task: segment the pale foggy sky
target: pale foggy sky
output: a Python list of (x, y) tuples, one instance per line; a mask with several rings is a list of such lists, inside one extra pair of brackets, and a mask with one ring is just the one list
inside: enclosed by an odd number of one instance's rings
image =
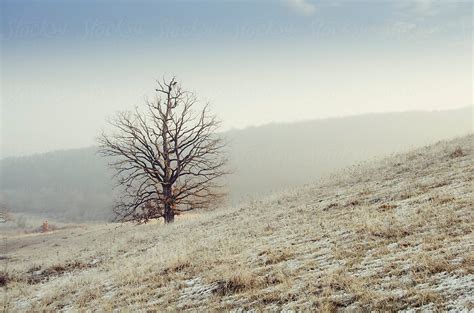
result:
[(237, 128), (274, 122), (283, 122), (375, 112), (448, 109), (472, 105), (472, 4), (468, 2), (418, 0), (414, 1), (305, 1), (301, 0), (269, 1), (215, 1), (136, 2), (88, 1), (6, 1), (2, 1), (1, 75), (1, 156), (19, 155), (92, 145), (101, 128), (106, 128), (106, 119), (118, 110), (130, 109), (143, 103), (144, 95), (153, 96), (154, 78), (176, 75), (186, 88), (194, 90), (202, 100), (211, 102), (213, 111), (224, 121), (223, 129)]

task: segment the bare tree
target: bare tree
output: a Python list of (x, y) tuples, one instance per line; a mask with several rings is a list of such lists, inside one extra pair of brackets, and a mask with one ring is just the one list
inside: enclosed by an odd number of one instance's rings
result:
[(120, 112), (111, 123), (117, 131), (113, 134), (102, 134), (99, 139), (100, 147), (99, 152), (104, 156), (111, 158), (109, 165), (115, 170), (115, 176), (122, 189), (120, 198), (114, 209), (117, 220), (145, 223), (151, 219), (163, 217), (166, 223), (173, 222), (176, 214), (194, 209), (207, 208), (223, 197), (221, 178), (227, 173), (225, 169), (226, 159), (224, 155), (225, 142), (215, 133), (220, 123), (209, 111), (207, 104), (200, 109), (196, 96), (192, 92), (186, 91), (174, 79), (157, 81), (158, 86), (153, 102), (147, 99), (145, 109), (142, 113), (137, 107), (134, 112)]

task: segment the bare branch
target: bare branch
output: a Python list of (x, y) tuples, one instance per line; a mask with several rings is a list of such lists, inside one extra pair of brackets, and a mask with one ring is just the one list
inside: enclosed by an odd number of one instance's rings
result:
[(171, 80), (157, 80), (156, 96), (152, 102), (145, 98), (146, 111), (121, 112), (110, 122), (117, 132), (113, 134), (102, 134), (99, 139), (101, 154), (110, 160), (109, 164), (115, 171), (114, 177), (123, 192), (114, 209), (117, 220), (145, 223), (151, 219), (164, 217), (166, 222), (172, 222), (176, 213), (209, 207), (221, 200), (226, 195), (222, 191), (222, 177), (226, 175), (226, 159), (223, 153), (226, 144), (216, 133), (220, 123), (210, 112), (207, 104), (201, 109), (194, 111), (198, 106), (197, 98), (193, 93), (183, 90), (174, 76)]

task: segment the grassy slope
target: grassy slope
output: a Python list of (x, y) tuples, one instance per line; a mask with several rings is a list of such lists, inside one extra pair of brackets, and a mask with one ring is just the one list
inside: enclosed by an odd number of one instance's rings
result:
[[(311, 186), (306, 186), (236, 208), (180, 218), (174, 225), (165, 227), (154, 224), (139, 226), (96, 225), (60, 230), (49, 234), (25, 235), (8, 238), (8, 276), (6, 304), (12, 310), (42, 309), (46, 310), (92, 308), (105, 310), (117, 307), (162, 309), (232, 309), (236, 308), (277, 309), (314, 309), (331, 310), (339, 308), (404, 309), (419, 307), (427, 309), (474, 309), (473, 198), (474, 157), (473, 135), (381, 160), (371, 165), (355, 166)], [(464, 153), (453, 153), (459, 145)]]

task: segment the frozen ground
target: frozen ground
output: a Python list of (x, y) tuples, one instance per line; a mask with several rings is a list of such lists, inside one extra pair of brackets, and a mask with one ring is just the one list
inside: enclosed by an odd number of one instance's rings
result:
[(65, 228), (46, 234), (9, 235), (4, 238), (7, 244), (3, 258), (7, 283), (2, 288), (2, 308), (11, 311), (44, 310), (50, 311), (111, 310), (115, 308), (169, 310), (255, 310), (260, 311), (303, 310), (335, 311), (340, 310), (441, 310), (474, 311), (474, 296), (473, 180), (474, 175), (473, 148), (474, 136), (470, 135), (381, 160), (368, 162), (337, 173), (318, 183), (278, 194), (238, 207), (180, 218), (174, 225), (151, 224), (139, 226), (107, 224)]

